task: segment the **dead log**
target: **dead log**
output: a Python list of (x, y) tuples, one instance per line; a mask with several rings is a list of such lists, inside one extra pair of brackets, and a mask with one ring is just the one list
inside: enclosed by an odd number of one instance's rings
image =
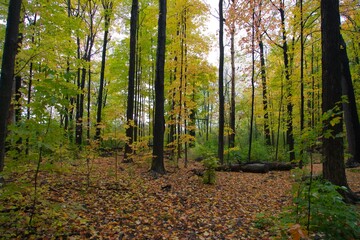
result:
[(269, 166), (267, 164), (259, 163), (253, 163), (251, 164), (246, 164), (241, 166), (241, 170), (244, 172), (257, 173), (265, 173), (269, 172)]
[(295, 167), (294, 165), (290, 163), (276, 162), (268, 162), (270, 163), (265, 163), (269, 166), (269, 170), (272, 171), (288, 171), (294, 168)]
[(241, 171), (241, 166), (243, 166), (239, 164), (235, 164), (233, 165), (222, 165), (217, 167), (216, 170), (217, 171), (224, 171), (237, 172)]
[(221, 171), (240, 172), (238, 171), (257, 173), (266, 173), (270, 171), (288, 171), (294, 168), (295, 166), (290, 163), (272, 162), (252, 162), (243, 164), (225, 165), (217, 166), (216, 171)]

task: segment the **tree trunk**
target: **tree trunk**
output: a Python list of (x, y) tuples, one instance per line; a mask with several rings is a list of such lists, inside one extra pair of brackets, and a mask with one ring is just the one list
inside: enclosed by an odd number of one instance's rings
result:
[[(322, 86), (323, 90), (322, 97), (322, 109), (323, 113), (327, 113), (329, 111), (333, 111), (335, 107), (339, 107), (341, 100), (342, 93), (341, 86), (341, 73), (340, 50), (340, 29), (339, 0), (321, 0), (321, 21), (322, 43)], [(330, 124), (331, 119), (326, 119), (324, 122), (323, 132), (331, 132), (332, 136), (323, 138), (323, 152), (324, 156), (323, 165), (323, 172), (324, 178), (336, 185), (341, 186), (348, 186), (345, 171), (343, 145), (343, 137), (340, 136), (343, 132), (343, 127), (342, 120), (340, 117), (340, 121), (336, 124)]]
[(261, 34), (259, 41), (260, 58), (261, 76), (262, 84), (263, 92), (262, 90), (264, 117), (264, 127), (265, 141), (267, 145), (271, 145), (270, 131), (269, 120), (268, 103), (267, 92), (266, 73), (264, 46), (262, 39), (262, 35)]
[[(304, 129), (304, 105), (305, 101), (304, 96), (304, 50), (305, 52), (304, 45), (304, 32), (303, 11), (303, 0), (300, 0), (300, 131), (302, 135), (302, 133)], [(301, 142), (302, 145), (300, 151), (300, 156), (299, 167), (302, 168), (303, 166), (303, 160), (304, 144), (305, 143)]]
[(253, 133), (254, 117), (255, 89), (255, 42), (255, 10), (253, 6), (252, 11), (252, 25), (251, 48), (252, 54), (251, 52), (252, 57), (252, 61), (251, 80), (251, 94), (251, 105), (250, 124), (249, 139), (248, 158), (248, 162), (252, 161), (251, 160), (252, 143)]
[(98, 98), (97, 105), (97, 113), (96, 126), (96, 130), (95, 139), (100, 140), (101, 131), (102, 127), (101, 125), (102, 117), (103, 97), (104, 85), (104, 79), (105, 71), (106, 57), (108, 38), (109, 29), (110, 21), (110, 12), (108, 12), (112, 10), (112, 2), (104, 2), (103, 0), (104, 16), (104, 21), (105, 28), (103, 40), (102, 59), (101, 63), (100, 82)]
[(154, 138), (153, 151), (153, 158), (151, 166), (151, 170), (157, 173), (163, 174), (165, 173), (164, 160), (164, 130), (165, 126), (164, 111), (164, 71), (165, 63), (166, 41), (166, 12), (167, 14), (166, 0), (159, 0), (159, 7), (158, 30), (158, 36), (157, 57), (156, 66), (155, 89), (155, 115), (153, 133)]
[(220, 52), (219, 57), (219, 74), (218, 79), (219, 77), (218, 83), (219, 93), (219, 119), (218, 140), (218, 157), (221, 165), (222, 164), (224, 163), (224, 88), (224, 78), (223, 80), (224, 74), (224, 35), (224, 27), (223, 6), (223, 0), (219, 0), (219, 26), (220, 24), (219, 31), (219, 48)]
[(133, 0), (132, 2), (130, 30), (130, 47), (129, 70), (128, 88), (127, 105), (127, 121), (128, 127), (126, 130), (126, 136), (128, 139), (125, 146), (125, 150), (124, 161), (127, 162), (131, 161), (129, 155), (132, 151), (131, 145), (133, 142), (133, 138), (134, 130), (133, 125), (134, 115), (133, 110), (134, 112), (134, 92), (135, 84), (134, 86), (135, 79), (135, 75), (136, 53), (137, 38), (138, 6), (138, 0)]
[(281, 18), (282, 33), (283, 47), (282, 45), (285, 71), (285, 75), (287, 88), (287, 114), (288, 114), (287, 119), (287, 125), (286, 138), (288, 146), (289, 146), (290, 160), (291, 161), (295, 160), (294, 142), (293, 131), (293, 121), (292, 117), (293, 107), (291, 97), (292, 99), (292, 83), (290, 77), (290, 71), (288, 51), (287, 37), (286, 33), (285, 20), (285, 15), (283, 2), (278, 10), (279, 10)]
[(14, 78), (15, 58), (17, 50), (18, 44), (20, 17), (22, 0), (10, 0), (9, 4), (7, 22), (5, 40), (3, 52), (1, 71), (0, 84), (0, 100), (1, 104), (0, 113), (0, 172), (3, 171), (4, 166), (5, 150), (5, 143), (7, 128), (7, 119), (9, 111), (13, 86)]
[(351, 155), (346, 164), (348, 166), (360, 166), (360, 126), (355, 97), (354, 89), (350, 70), (345, 41), (341, 38), (341, 46), (340, 51), (341, 57), (342, 79), (341, 77), (342, 89), (342, 94), (347, 96), (349, 102), (343, 103), (344, 115), (347, 137), (348, 145), (348, 151)]
[[(232, 132), (230, 133), (229, 138), (229, 148), (234, 148), (235, 144), (235, 123), (236, 125), (235, 118), (236, 111), (235, 106), (235, 77), (236, 73), (235, 64), (235, 20), (232, 20), (231, 24), (230, 25), (230, 41), (231, 47), (230, 51), (231, 55), (231, 93), (230, 114), (230, 127)], [(235, 9), (235, 2), (236, 1), (232, 0), (232, 4)]]

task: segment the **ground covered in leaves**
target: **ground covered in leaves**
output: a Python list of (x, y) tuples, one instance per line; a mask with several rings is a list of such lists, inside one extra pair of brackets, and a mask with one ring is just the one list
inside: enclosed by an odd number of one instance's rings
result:
[[(92, 160), (77, 161), (70, 164), (52, 164), (48, 162), (41, 163), (36, 192), (34, 188), (35, 174), (34, 165), (24, 165), (16, 171), (5, 176), (6, 182), (0, 190), (0, 231), (5, 239), (16, 238), (20, 239), (29, 238), (47, 239), (52, 238), (85, 239), (269, 239), (274, 233), (256, 228), (259, 215), (276, 216), (284, 206), (291, 204), (291, 172), (272, 172), (264, 174), (233, 172), (217, 172), (216, 185), (204, 185), (200, 177), (193, 173), (192, 169), (201, 167), (201, 163), (191, 163), (188, 168), (178, 168), (169, 163), (167, 165), (168, 175), (156, 176), (147, 171), (148, 163), (131, 163), (133, 164), (116, 163), (114, 158), (100, 158)], [(348, 174), (348, 181), (354, 192), (360, 192), (360, 171), (349, 169)]]

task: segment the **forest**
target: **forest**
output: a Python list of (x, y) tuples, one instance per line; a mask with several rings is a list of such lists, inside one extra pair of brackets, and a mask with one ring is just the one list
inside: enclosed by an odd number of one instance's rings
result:
[(360, 239), (360, 2), (355, 0), (54, 0), (1, 0), (0, 5), (0, 171), (0, 239), (312, 239)]

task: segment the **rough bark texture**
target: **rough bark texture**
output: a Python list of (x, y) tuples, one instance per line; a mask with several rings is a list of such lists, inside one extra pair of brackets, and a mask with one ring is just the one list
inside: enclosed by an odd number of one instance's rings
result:
[(252, 163), (230, 165), (222, 165), (216, 168), (217, 171), (228, 171), (235, 172), (239, 171), (257, 173), (266, 173), (270, 171), (288, 171), (294, 168), (296, 166), (289, 163), (275, 162), (250, 162)]
[(218, 145), (218, 157), (221, 164), (223, 164), (224, 160), (224, 98), (223, 81), (224, 63), (224, 48), (223, 35), (224, 29), (223, 31), (224, 26), (223, 7), (223, 0), (219, 0), (219, 23), (220, 27), (219, 34), (219, 47), (220, 51), (219, 60), (219, 74), (218, 79), (219, 77), (218, 83), (219, 93), (219, 124)]
[[(340, 103), (342, 94), (341, 85), (341, 73), (340, 50), (340, 29), (339, 0), (321, 0), (321, 21), (322, 43), (322, 86), (323, 90), (322, 97), (322, 109), (324, 113), (333, 109), (336, 105)], [(333, 126), (329, 123), (331, 119), (324, 122), (324, 131), (330, 131), (334, 137), (323, 138), (323, 152), (324, 156), (323, 163), (323, 172), (324, 178), (336, 185), (343, 186), (348, 186), (345, 173), (345, 169), (343, 147), (343, 138), (338, 135), (343, 134), (343, 127), (342, 120)]]
[(259, 43), (260, 59), (262, 87), (263, 89), (262, 94), (263, 92), (263, 100), (264, 120), (264, 131), (266, 143), (267, 145), (271, 145), (270, 133), (269, 118), (268, 106), (267, 91), (266, 71), (265, 61), (264, 46), (262, 39), (262, 36), (260, 36)]
[(290, 69), (288, 49), (286, 30), (285, 21), (285, 14), (283, 2), (278, 10), (279, 10), (281, 18), (282, 33), (283, 47), (282, 45), (283, 53), (284, 64), (285, 70), (285, 74), (287, 90), (286, 95), (287, 93), (287, 115), (288, 113), (287, 120), (287, 126), (286, 137), (287, 143), (289, 147), (290, 157), (290, 161), (296, 160), (295, 159), (294, 145), (293, 128), (293, 121), (292, 117), (293, 113), (292, 94), (292, 83), (290, 77)]
[(155, 89), (155, 115), (153, 133), (154, 138), (153, 151), (153, 158), (151, 166), (151, 170), (157, 173), (163, 174), (165, 173), (164, 160), (164, 130), (165, 126), (164, 111), (164, 74), (166, 43), (166, 11), (167, 13), (166, 4), (167, 0), (159, 0), (159, 7), (158, 30), (158, 36), (157, 57), (156, 66)]
[[(232, 131), (229, 136), (229, 147), (232, 148), (235, 146), (235, 123), (236, 125), (235, 119), (235, 115), (236, 111), (235, 106), (235, 77), (236, 73), (235, 60), (235, 21), (233, 20), (230, 25), (230, 37), (231, 45), (230, 49), (231, 53), (231, 93), (230, 114), (230, 127)], [(232, 0), (232, 6), (233, 4), (235, 9), (235, 4), (234, 0)]]
[(15, 55), (16, 56), (19, 33), (20, 13), (22, 1), (20, 0), (10, 0), (9, 4), (7, 22), (5, 39), (1, 70), (0, 85), (0, 151), (0, 172), (4, 169), (5, 147), (5, 143), (7, 127), (7, 119), (9, 111), (11, 99), (13, 83), (14, 81)]
[(97, 117), (96, 121), (97, 121), (95, 138), (100, 140), (101, 130), (102, 113), (103, 99), (104, 84), (105, 78), (104, 80), (105, 71), (106, 55), (107, 49), (108, 37), (110, 21), (110, 12), (112, 8), (112, 2), (103, 2), (103, 6), (105, 14), (104, 18), (105, 24), (104, 22), (105, 28), (103, 40), (102, 59), (101, 63), (100, 82), (98, 98), (97, 104)]
[(357, 110), (356, 102), (354, 90), (349, 64), (349, 60), (347, 54), (346, 45), (343, 39), (341, 37), (341, 46), (340, 50), (341, 56), (342, 78), (341, 77), (342, 89), (342, 94), (347, 96), (348, 103), (343, 103), (344, 115), (347, 136), (348, 146), (348, 152), (352, 155), (347, 161), (346, 165), (350, 167), (360, 166), (360, 127), (359, 118)]
[(132, 123), (134, 119), (133, 113), (134, 109), (134, 90), (136, 59), (137, 32), (138, 10), (138, 0), (133, 0), (132, 3), (130, 33), (130, 47), (129, 70), (128, 88), (127, 105), (127, 119), (128, 127), (126, 130), (126, 137), (129, 139), (125, 146), (125, 150), (124, 161), (131, 161), (128, 155), (132, 152), (131, 145), (133, 141), (134, 128)]

